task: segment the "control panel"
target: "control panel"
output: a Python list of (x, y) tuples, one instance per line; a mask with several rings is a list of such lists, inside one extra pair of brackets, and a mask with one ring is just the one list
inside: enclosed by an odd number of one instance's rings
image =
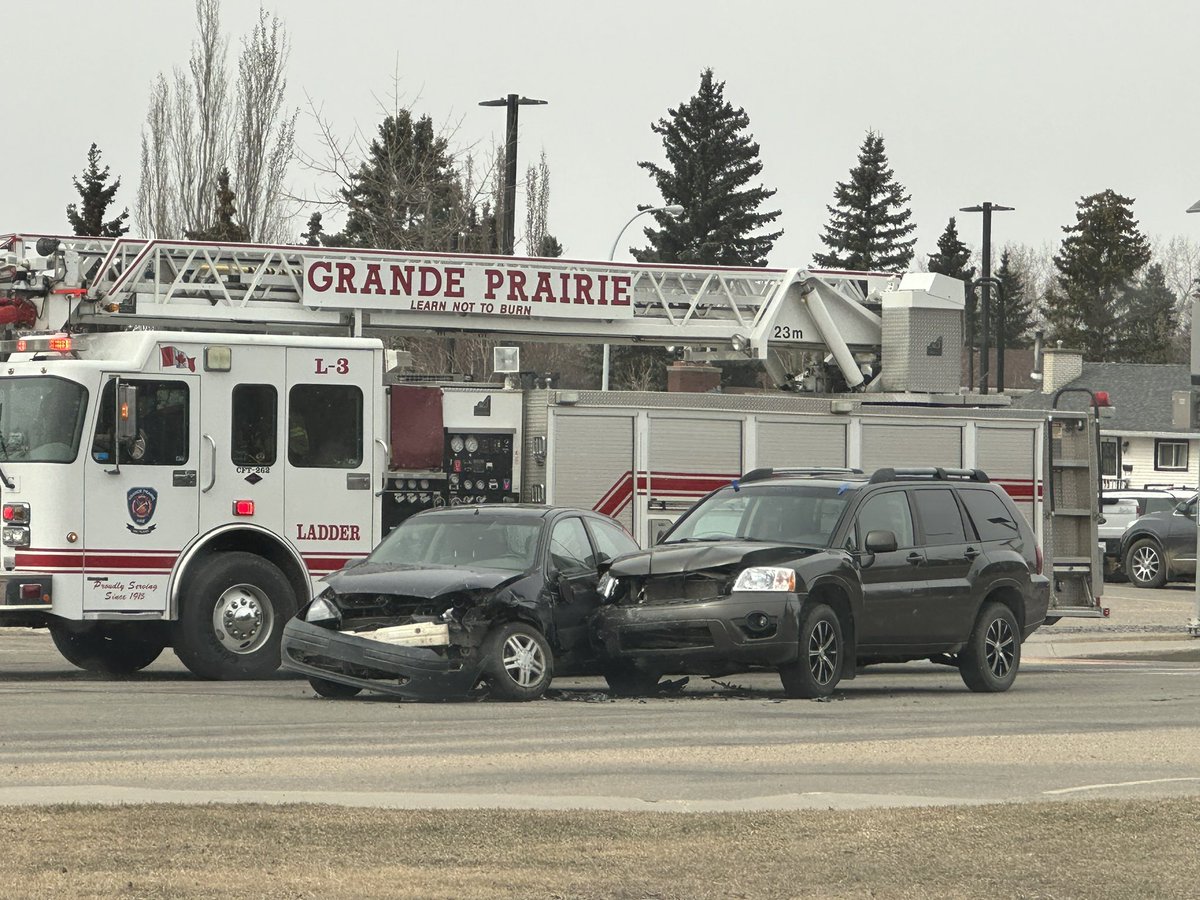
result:
[(517, 500), (513, 477), (514, 457), (514, 432), (446, 431), (445, 462), (447, 501), (449, 505), (513, 502)]

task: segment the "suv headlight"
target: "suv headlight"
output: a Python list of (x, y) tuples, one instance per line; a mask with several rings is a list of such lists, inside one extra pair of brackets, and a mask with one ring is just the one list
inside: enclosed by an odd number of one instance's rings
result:
[(742, 571), (734, 584), (733, 591), (772, 591), (791, 592), (795, 591), (796, 579), (795, 573), (792, 569), (779, 567), (752, 567)]

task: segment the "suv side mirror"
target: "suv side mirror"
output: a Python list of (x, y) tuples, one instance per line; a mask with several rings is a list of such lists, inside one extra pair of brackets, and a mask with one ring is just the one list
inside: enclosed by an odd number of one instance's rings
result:
[(894, 532), (887, 530), (875, 530), (868, 532), (865, 542), (865, 548), (868, 553), (878, 553), (893, 552), (897, 550), (897, 540)]

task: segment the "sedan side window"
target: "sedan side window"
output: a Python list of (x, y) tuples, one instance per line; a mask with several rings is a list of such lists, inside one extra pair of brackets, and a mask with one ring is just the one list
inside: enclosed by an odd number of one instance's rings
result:
[(898, 549), (915, 546), (912, 515), (909, 506), (906, 491), (888, 491), (868, 498), (860, 508), (857, 524), (857, 540), (859, 550), (864, 548), (867, 534), (872, 531), (885, 530), (893, 532), (896, 537)]
[(597, 558), (599, 562), (608, 562), (617, 557), (629, 553), (635, 552), (640, 549), (635, 541), (618, 526), (590, 518), (589, 524), (597, 551)]
[(550, 554), (552, 567), (565, 576), (578, 575), (596, 571), (597, 564), (582, 521), (575, 517), (560, 520), (554, 527), (550, 541)]

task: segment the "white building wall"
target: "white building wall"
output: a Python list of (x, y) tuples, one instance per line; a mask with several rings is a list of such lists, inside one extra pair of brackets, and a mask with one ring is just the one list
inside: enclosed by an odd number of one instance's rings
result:
[[(1132, 466), (1132, 471), (1122, 473), (1131, 488), (1140, 488), (1147, 484), (1165, 484), (1185, 486), (1196, 486), (1200, 478), (1200, 441), (1189, 440), (1188, 465), (1187, 470), (1155, 470), (1155, 451), (1156, 437), (1127, 436), (1118, 438), (1123, 442), (1128, 442), (1128, 450), (1122, 449), (1121, 459), (1123, 467)], [(1174, 440), (1168, 437), (1159, 439)]]

